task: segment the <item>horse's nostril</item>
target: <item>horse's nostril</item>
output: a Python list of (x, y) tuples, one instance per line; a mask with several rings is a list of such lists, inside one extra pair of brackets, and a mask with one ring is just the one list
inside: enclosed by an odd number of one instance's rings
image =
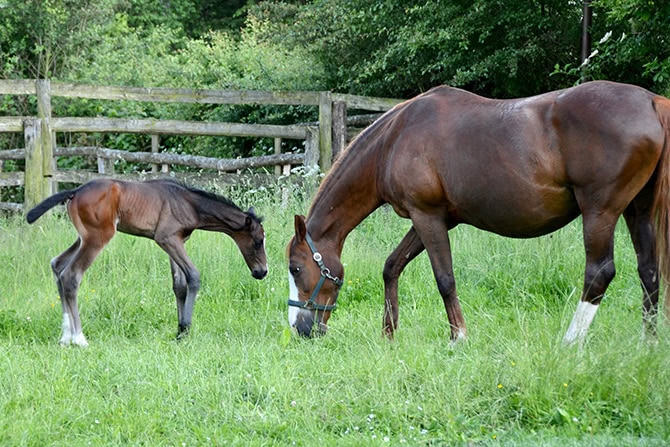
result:
[(267, 269), (254, 269), (252, 272), (252, 276), (256, 279), (262, 279), (267, 275), (268, 271)]
[(300, 312), (294, 326), (299, 335), (307, 338), (311, 337), (314, 323), (313, 315), (308, 312)]

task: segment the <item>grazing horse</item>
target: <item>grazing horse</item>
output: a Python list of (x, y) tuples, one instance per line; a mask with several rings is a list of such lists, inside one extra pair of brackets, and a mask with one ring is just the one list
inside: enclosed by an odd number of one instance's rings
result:
[(67, 211), (79, 237), (70, 247), (51, 261), (62, 305), (63, 316), (61, 344), (88, 345), (82, 330), (77, 303), (77, 293), (82, 276), (117, 231), (152, 239), (169, 255), (178, 312), (178, 338), (184, 335), (190, 327), (195, 299), (200, 286), (200, 274), (185, 251), (184, 244), (194, 230), (198, 229), (225, 233), (235, 241), (255, 279), (262, 279), (268, 272), (265, 249), (265, 236), (261, 220), (251, 209), (245, 213), (228, 199), (211, 193), (192, 188), (171, 180), (157, 180), (142, 182), (131, 182), (101, 179), (91, 181), (75, 189), (57, 193), (46, 199), (28, 212), (27, 221), (32, 223), (54, 206), (67, 202)]
[[(524, 99), (502, 100), (487, 99), (456, 88), (440, 86), (394, 107), (364, 131), (350, 145), (325, 178), (310, 207), (307, 218), (295, 216), (295, 234), (288, 245), (290, 291), (288, 321), (302, 335), (325, 331), (345, 273), (340, 258), (346, 236), (369, 214), (384, 203), (390, 204), (399, 216), (411, 219), (411, 228), (385, 262), (383, 273), (385, 294), (384, 329), (390, 338), (398, 325), (398, 279), (405, 266), (426, 249), (448, 317), (452, 340), (466, 338), (466, 327), (456, 291), (448, 231), (461, 223), (508, 237), (527, 238), (548, 234), (564, 226), (581, 214), (586, 257), (583, 293), (563, 341), (568, 344), (583, 340), (607, 288), (616, 273), (613, 258), (613, 235), (617, 221), (623, 213), (637, 256), (638, 270), (643, 290), (643, 319), (647, 330), (654, 332), (658, 304), (659, 268), (666, 282), (670, 278), (669, 245), (670, 167), (670, 100), (635, 86), (603, 81), (597, 81)], [(665, 310), (669, 317), (670, 300), (666, 290)]]

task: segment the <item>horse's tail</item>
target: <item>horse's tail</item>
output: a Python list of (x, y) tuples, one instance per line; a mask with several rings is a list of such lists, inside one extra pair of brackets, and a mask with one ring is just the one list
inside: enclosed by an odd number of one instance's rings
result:
[(670, 100), (661, 96), (655, 96), (653, 102), (654, 107), (665, 134), (661, 157), (658, 165), (653, 207), (653, 212), (657, 246), (657, 254), (660, 272), (664, 285), (664, 313), (667, 321), (670, 322)]
[(28, 212), (26, 216), (27, 222), (31, 224), (49, 210), (57, 205), (62, 204), (72, 199), (79, 188), (59, 192), (49, 197), (37, 205)]

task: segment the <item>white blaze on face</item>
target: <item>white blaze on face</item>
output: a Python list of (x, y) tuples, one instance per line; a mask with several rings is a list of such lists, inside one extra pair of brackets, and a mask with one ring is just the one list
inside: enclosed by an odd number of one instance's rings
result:
[(564, 337), (563, 342), (566, 344), (571, 344), (578, 341), (581, 343), (585, 338), (589, 327), (596, 313), (598, 306), (584, 301), (580, 301), (577, 308), (572, 321)]
[[(288, 276), (289, 278), (289, 299), (291, 300), (298, 301), (299, 299), (298, 290), (294, 280), (293, 275), (289, 272)], [(288, 306), (288, 321), (290, 326), (293, 327), (295, 326), (300, 308), (293, 306)]]

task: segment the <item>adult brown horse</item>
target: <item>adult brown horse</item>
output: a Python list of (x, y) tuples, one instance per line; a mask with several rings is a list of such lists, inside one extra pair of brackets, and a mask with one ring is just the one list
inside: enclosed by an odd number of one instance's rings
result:
[(184, 336), (191, 324), (194, 302), (200, 286), (200, 274), (185, 251), (184, 244), (195, 229), (222, 232), (233, 238), (254, 278), (262, 279), (268, 272), (265, 249), (265, 236), (261, 220), (251, 209), (245, 213), (227, 198), (186, 186), (172, 180), (158, 180), (143, 182), (130, 182), (101, 179), (89, 182), (75, 189), (60, 192), (46, 199), (28, 212), (27, 221), (32, 223), (54, 206), (67, 202), (67, 211), (78, 233), (78, 239), (51, 262), (62, 304), (63, 318), (61, 344), (88, 345), (82, 330), (77, 303), (77, 292), (82, 276), (117, 231), (152, 239), (169, 255), (173, 281), (173, 290), (176, 296), (179, 328), (178, 337)]
[[(384, 203), (389, 203), (399, 216), (412, 220), (412, 227), (386, 261), (383, 274), (385, 286), (384, 330), (391, 337), (398, 324), (398, 278), (407, 264), (426, 248), (446, 310), (453, 340), (466, 337), (466, 327), (456, 292), (448, 230), (463, 222), (507, 237), (530, 238), (553, 232), (582, 214), (586, 261), (583, 293), (563, 341), (570, 343), (583, 340), (605, 292), (615, 273), (613, 258), (613, 233), (618, 219), (623, 213), (635, 248), (643, 291), (643, 318), (648, 330), (654, 331), (658, 304), (658, 255), (664, 279), (670, 279), (669, 247), (670, 165), (670, 100), (635, 86), (600, 81), (524, 99), (506, 100), (487, 99), (455, 88), (438, 87), (393, 108), (363, 132), (351, 144), (322, 183), (306, 218), (295, 216), (295, 235), (289, 243), (289, 322), (300, 334), (310, 336), (317, 322), (317, 332), (324, 332), (338, 295), (344, 273), (340, 258), (346, 236), (370, 213)], [(666, 313), (670, 304), (666, 294)]]

